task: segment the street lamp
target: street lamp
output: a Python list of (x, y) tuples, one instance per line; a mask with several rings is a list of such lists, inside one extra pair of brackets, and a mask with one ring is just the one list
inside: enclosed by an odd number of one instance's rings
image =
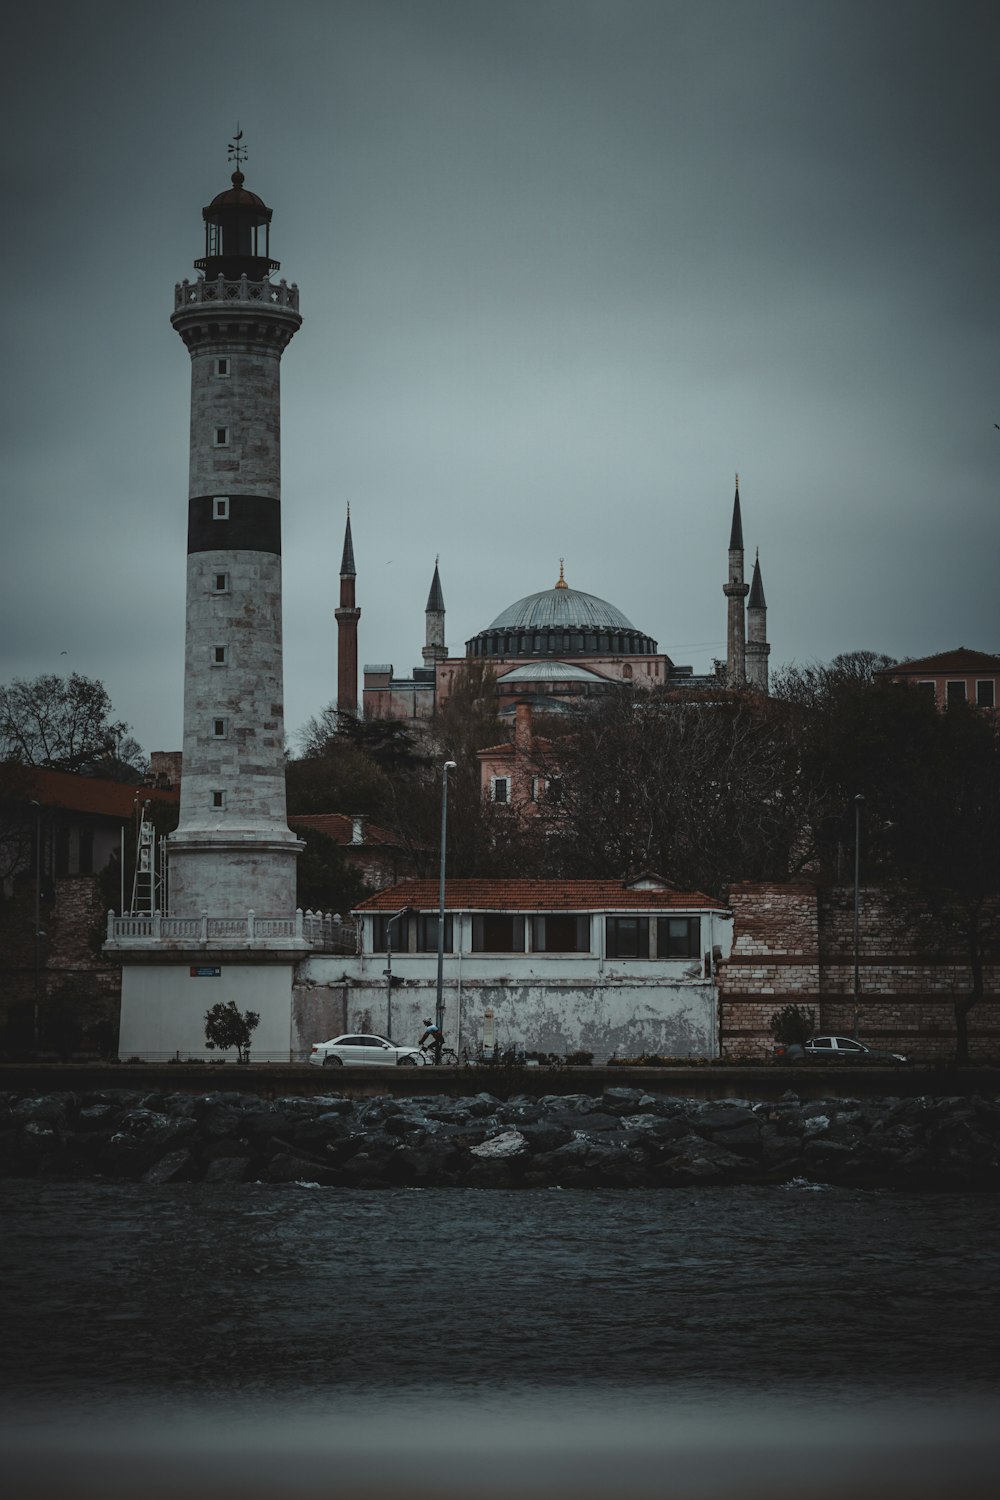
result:
[(449, 760), (444, 763), (442, 785), (440, 854), (439, 900), (437, 940), (437, 966), (435, 1023), (439, 1030), (443, 1032), (443, 970), (446, 849), (448, 784), (449, 771), (457, 768), (457, 763)]
[(387, 1010), (386, 1035), (391, 1041), (392, 1015), (392, 968), (391, 964), (392, 950), (392, 925), (413, 910), (411, 906), (406, 906), (389, 917), (386, 924), (386, 940), (387, 944), (386, 967), (383, 972), (387, 982)]
[(32, 1033), (33, 1051), (37, 1057), (40, 1041), (39, 1015), (40, 1007), (40, 939), (42, 935), (40, 929), (41, 861), (41, 826), (42, 808), (37, 800), (31, 799), (30, 804), (35, 810), (35, 871), (34, 894), (33, 945), (34, 974), (33, 997), (33, 1026)]
[(853, 1039), (859, 1041), (860, 985), (859, 954), (859, 927), (860, 893), (859, 877), (860, 867), (860, 818), (865, 799), (863, 794), (857, 794), (854, 799), (855, 819), (854, 875), (853, 944)]

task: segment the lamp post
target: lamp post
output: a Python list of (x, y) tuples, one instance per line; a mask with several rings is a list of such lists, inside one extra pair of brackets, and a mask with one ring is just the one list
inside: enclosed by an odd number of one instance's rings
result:
[(440, 863), (437, 944), (437, 964), (435, 1025), (443, 1032), (443, 971), (446, 850), (448, 785), (449, 771), (457, 768), (457, 763), (449, 760), (443, 766), (441, 816)]
[(39, 1016), (40, 1008), (40, 904), (41, 882), (41, 804), (32, 798), (30, 804), (35, 810), (35, 863), (33, 937), (33, 1012), (32, 1043), (34, 1054), (38, 1054), (40, 1039)]
[(414, 908), (406, 906), (388, 918), (386, 926), (386, 940), (387, 944), (385, 976), (387, 981), (387, 997), (386, 1001), (387, 1009), (386, 1035), (391, 1041), (392, 1015), (392, 927), (394, 923), (410, 913)]
[(859, 1040), (860, 984), (859, 956), (860, 866), (860, 818), (865, 799), (862, 793), (854, 797), (855, 821), (854, 873), (853, 940), (853, 1037), (855, 1041)]

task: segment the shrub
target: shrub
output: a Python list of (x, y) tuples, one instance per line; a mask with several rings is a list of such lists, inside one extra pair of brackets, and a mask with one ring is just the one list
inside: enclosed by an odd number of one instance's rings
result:
[(777, 1042), (787, 1045), (795, 1044), (804, 1045), (815, 1032), (815, 1013), (811, 1008), (801, 1007), (795, 1004), (789, 1004), (772, 1014), (769, 1024), (771, 1034)]
[(239, 1063), (248, 1063), (252, 1034), (259, 1023), (259, 1014), (251, 1011), (240, 1013), (234, 1001), (216, 1003), (206, 1014), (205, 1021), (206, 1048), (210, 1050), (236, 1048)]

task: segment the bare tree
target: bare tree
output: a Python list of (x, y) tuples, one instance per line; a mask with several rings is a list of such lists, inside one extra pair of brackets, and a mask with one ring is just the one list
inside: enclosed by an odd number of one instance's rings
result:
[(145, 770), (146, 759), (126, 722), (113, 720), (111, 699), (101, 682), (75, 673), (66, 678), (46, 673), (32, 680), (17, 679), (0, 689), (0, 758), (24, 764), (63, 770), (113, 774)]

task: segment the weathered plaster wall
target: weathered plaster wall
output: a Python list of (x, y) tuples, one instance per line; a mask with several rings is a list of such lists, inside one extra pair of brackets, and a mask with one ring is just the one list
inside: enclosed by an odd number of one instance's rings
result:
[[(716, 989), (711, 981), (636, 979), (635, 973), (571, 978), (556, 978), (555, 965), (549, 977), (499, 980), (466, 969), (460, 981), (452, 974), (444, 981), (445, 1031), (448, 1044), (475, 1054), (482, 1042), (485, 1010), (493, 1008), (498, 1044), (561, 1054), (582, 1050), (593, 1052), (595, 1061), (653, 1053), (674, 1056), (711, 1057), (717, 1053)], [(293, 1000), (293, 1059), (307, 1058), (311, 1045), (346, 1030), (390, 1032), (394, 1040), (416, 1043), (423, 1030), (423, 1018), (435, 1015), (436, 983), (432, 963), (422, 962), (423, 976), (405, 978), (389, 999), (380, 959), (365, 972), (357, 959), (309, 957), (299, 965)], [(400, 979), (406, 966), (406, 958), (393, 955), (393, 965)]]
[[(220, 1054), (206, 1050), (204, 1030), (206, 1012), (217, 1003), (235, 1001), (240, 1011), (254, 1010), (261, 1016), (250, 1047), (255, 1062), (288, 1062), (290, 1052), (292, 965), (268, 963), (246, 964), (222, 962), (220, 977), (193, 977), (189, 966), (174, 964), (127, 964), (123, 965), (119, 1057), (137, 1056), (152, 1062), (165, 1062), (176, 1056), (208, 1060)], [(204, 967), (212, 967), (211, 959), (206, 957)], [(224, 1055), (235, 1058), (235, 1051)]]

